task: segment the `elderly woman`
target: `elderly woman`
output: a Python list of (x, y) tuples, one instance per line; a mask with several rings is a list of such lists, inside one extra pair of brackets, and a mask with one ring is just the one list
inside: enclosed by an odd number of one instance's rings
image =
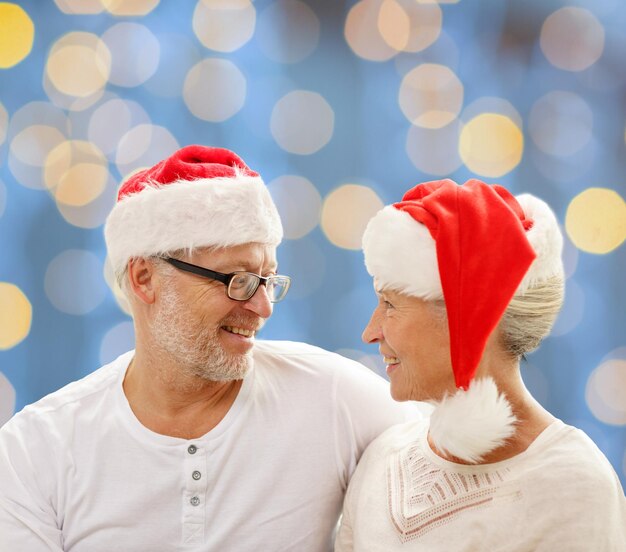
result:
[(562, 238), (554, 215), (545, 203), (530, 195), (513, 196), (502, 187), (471, 180), (460, 186), (449, 180), (421, 184), (407, 192), (401, 202), (384, 208), (370, 221), (363, 238), (366, 267), (373, 278), (379, 302), (363, 335), (364, 342), (377, 344), (387, 366), (392, 396), (399, 401), (429, 401), (435, 405), (431, 419), (411, 422), (388, 429), (366, 451), (349, 486), (335, 551), (414, 551), (626, 551), (626, 501), (617, 476), (606, 458), (583, 432), (556, 419), (531, 396), (520, 377), (519, 359), (536, 348), (549, 332), (563, 301)]

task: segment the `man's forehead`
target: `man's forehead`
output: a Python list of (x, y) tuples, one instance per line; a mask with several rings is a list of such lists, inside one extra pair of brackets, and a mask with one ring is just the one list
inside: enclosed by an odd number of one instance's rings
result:
[(271, 268), (275, 267), (277, 263), (276, 256), (276, 247), (268, 245), (256, 243), (248, 243), (244, 244), (221, 248), (199, 248), (195, 257), (204, 261), (208, 262), (232, 265), (246, 269), (251, 269), (260, 267), (267, 268)]

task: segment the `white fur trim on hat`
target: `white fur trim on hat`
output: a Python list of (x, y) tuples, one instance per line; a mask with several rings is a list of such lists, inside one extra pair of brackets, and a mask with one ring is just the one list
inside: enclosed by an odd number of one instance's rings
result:
[(526, 232), (526, 236), (534, 250), (537, 256), (529, 268), (515, 294), (521, 293), (541, 282), (557, 275), (563, 275), (564, 270), (562, 260), (563, 238), (555, 214), (545, 202), (536, 197), (529, 194), (522, 194), (515, 197), (524, 212), (527, 219), (533, 221), (532, 227)]
[[(426, 226), (418, 222), (409, 214), (390, 205), (385, 207), (370, 220), (364, 233), (362, 241), (366, 267), (378, 287), (389, 289), (427, 300), (442, 299), (443, 295), (437, 260), (436, 245)], [(529, 194), (523, 194), (516, 197), (527, 218), (533, 221), (533, 225), (526, 233), (527, 238), (537, 255), (515, 293), (518, 294), (553, 276), (563, 274), (563, 266), (561, 256), (563, 240), (555, 215), (545, 202)]]
[(484, 378), (472, 381), (468, 390), (458, 389), (454, 395), (446, 397), (436, 405), (431, 415), (429, 434), (434, 445), (438, 450), (470, 463), (477, 463), (489, 452), (505, 444), (506, 440), (514, 434), (516, 418), (507, 399), (501, 394), (492, 378)]
[(370, 275), (374, 277), (375, 285), (382, 289), (388, 289), (429, 300), (439, 299), (443, 297), (443, 293), (439, 275), (435, 242), (426, 227), (418, 222), (409, 214), (390, 205), (385, 207), (370, 220), (363, 235), (363, 248), (366, 267)]
[(278, 213), (262, 178), (239, 175), (235, 178), (216, 178), (174, 182), (166, 185), (149, 185), (142, 191), (119, 200), (106, 220), (105, 235), (109, 257), (115, 273), (121, 272), (130, 258), (158, 255), (182, 249), (192, 249), (200, 247), (228, 247), (253, 242), (278, 245), (282, 238), (282, 227)]

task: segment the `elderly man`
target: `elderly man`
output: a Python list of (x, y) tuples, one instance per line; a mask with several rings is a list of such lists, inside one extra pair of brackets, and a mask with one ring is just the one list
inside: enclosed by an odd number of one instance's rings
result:
[(277, 274), (276, 247), (283, 236), (279, 216), (261, 179), (232, 151), (190, 145), (152, 168), (136, 174), (124, 183), (105, 227), (108, 254), (132, 308), (137, 348), (80, 380), (24, 409), (0, 430), (0, 551), (167, 551), (330, 551), (344, 490), (365, 446), (386, 428), (405, 419), (407, 411), (391, 400), (385, 381), (354, 362), (302, 343), (253, 341), (257, 332), (289, 289), (290, 278)]

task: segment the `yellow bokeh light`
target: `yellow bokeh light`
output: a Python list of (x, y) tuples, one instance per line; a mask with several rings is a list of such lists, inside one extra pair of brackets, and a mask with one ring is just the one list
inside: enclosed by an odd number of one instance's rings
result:
[(108, 177), (108, 163), (103, 153), (91, 143), (85, 141), (71, 140), (60, 144), (49, 153), (45, 161), (44, 174), (44, 180), (47, 187), (53, 194), (57, 202), (70, 206), (78, 207), (83, 206), (95, 200), (103, 191), (106, 185)]
[(360, 250), (362, 237), (367, 224), (374, 214), (383, 207), (383, 203), (376, 193), (370, 188), (366, 186), (351, 184), (345, 184), (331, 192), (325, 199), (322, 210), (321, 225), (323, 231), (331, 243), (342, 248), (354, 250)]
[(85, 205), (78, 206), (68, 205), (59, 201), (55, 202), (59, 212), (66, 222), (74, 226), (82, 228), (96, 228), (102, 225), (116, 202), (117, 194), (119, 183), (109, 172), (107, 182), (105, 188), (99, 196)]
[(576, 247), (588, 253), (601, 254), (609, 253), (621, 245), (626, 238), (626, 202), (617, 192), (604, 188), (589, 188), (576, 196), (569, 205), (566, 213), (565, 226), (567, 234)]
[(57, 201), (66, 205), (75, 206), (83, 206), (95, 200), (103, 192), (108, 174), (107, 168), (98, 165), (85, 163), (79, 163), (69, 168), (67, 172), (63, 175), (56, 189), (55, 197)]
[(0, 350), (10, 349), (18, 344), (28, 336), (31, 327), (32, 317), (32, 306), (28, 299), (20, 289), (13, 284), (5, 282), (0, 282)]
[(81, 98), (91, 96), (106, 86), (110, 73), (111, 67), (111, 56), (109, 50), (101, 39), (95, 35), (83, 32), (71, 32), (60, 38), (53, 46), (50, 52), (46, 66), (46, 75), (52, 84), (57, 90), (66, 95)]
[(377, 24), (381, 36), (385, 42), (395, 50), (399, 51), (404, 50), (408, 43), (411, 32), (411, 22), (409, 16), (397, 0), (384, 0), (379, 11)]
[(92, 15), (101, 13), (104, 9), (102, 0), (53, 0), (57, 6), (63, 13), (69, 14)]
[(4, 69), (9, 68), (14, 66), (24, 59), (30, 52), (32, 48), (34, 39), (34, 24), (23, 8), (16, 4), (5, 2), (0, 2), (0, 68)]
[(564, 7), (551, 14), (545, 21), (541, 29), (540, 42), (541, 48), (548, 61), (558, 68), (570, 71), (581, 71), (586, 69), (598, 60), (604, 50), (604, 28), (592, 13), (585, 9), (574, 7)]
[(379, 26), (379, 16), (381, 5), (380, 0), (361, 0), (351, 8), (347, 16), (344, 31), (346, 41), (355, 54), (370, 61), (385, 61), (396, 55), (398, 51), (386, 42), (380, 33)]
[(159, 0), (100, 0), (107, 11), (113, 15), (118, 16), (141, 16), (146, 15), (152, 11), (159, 4)]
[(436, 64), (422, 64), (415, 68), (405, 75), (400, 86), (399, 97), (400, 106), (404, 114), (412, 124), (427, 128), (440, 128), (445, 126), (457, 117), (461, 109), (463, 101), (463, 86), (461, 82), (452, 70), (445, 66)]
[(611, 359), (604, 362), (593, 371), (587, 382), (585, 394), (585, 398), (588, 406), (595, 417), (606, 424), (617, 425), (626, 425), (626, 402), (623, 398), (626, 394), (626, 360), (620, 359)]
[(493, 113), (484, 113), (473, 118), (463, 127), (459, 140), (459, 153), (465, 165), (473, 172), (479, 175), (490, 177), (499, 177), (513, 170), (521, 162), (524, 146), (524, 139), (521, 129), (508, 117)]
[(253, 36), (256, 22), (256, 11), (254, 5), (248, 0), (199, 0), (194, 11), (192, 23), (194, 32), (202, 44), (210, 49), (222, 52), (232, 52), (244, 45)]
[(441, 33), (442, 23), (442, 11), (438, 4), (435, 0), (384, 0), (380, 8), (378, 19), (378, 29), (383, 40), (395, 50), (411, 52), (420, 52), (435, 42)]

